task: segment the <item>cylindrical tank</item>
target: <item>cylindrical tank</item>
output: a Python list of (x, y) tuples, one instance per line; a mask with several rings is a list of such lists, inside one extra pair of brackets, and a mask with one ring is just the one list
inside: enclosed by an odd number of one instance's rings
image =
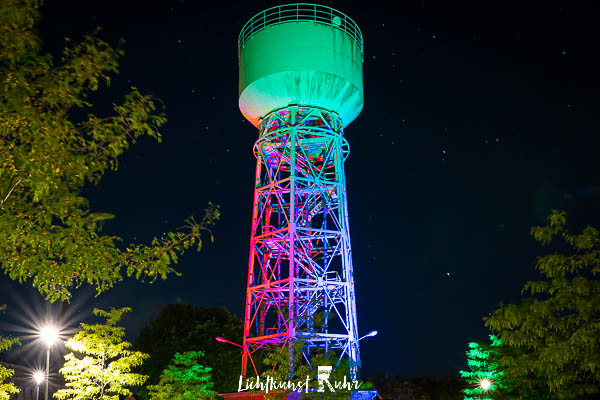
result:
[(363, 106), (363, 46), (362, 35), (356, 23), (344, 14), (329, 7), (312, 4), (301, 3), (273, 7), (257, 14), (243, 27), (238, 40), (239, 72), (239, 108), (246, 119), (257, 127), (260, 118), (273, 110), (294, 104), (320, 107), (338, 113), (345, 127), (358, 116)]

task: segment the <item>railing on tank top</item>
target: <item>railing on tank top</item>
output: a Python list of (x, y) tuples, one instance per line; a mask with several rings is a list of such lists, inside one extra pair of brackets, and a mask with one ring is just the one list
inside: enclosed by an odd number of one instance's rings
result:
[(247, 42), (255, 35), (268, 27), (284, 23), (293, 22), (315, 22), (321, 24), (327, 25), (346, 33), (360, 46), (361, 54), (363, 53), (363, 39), (362, 34), (357, 24), (349, 17), (343, 13), (330, 7), (315, 4), (305, 3), (297, 3), (278, 6), (267, 9), (257, 14), (248, 21), (243, 27), (238, 38), (238, 58)]

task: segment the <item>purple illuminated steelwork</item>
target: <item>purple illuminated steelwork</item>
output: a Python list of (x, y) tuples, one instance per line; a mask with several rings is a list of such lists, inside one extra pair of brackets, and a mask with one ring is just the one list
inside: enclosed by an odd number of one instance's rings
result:
[(348, 359), (352, 378), (357, 377), (360, 361), (345, 181), (344, 162), (349, 153), (348, 143), (343, 136), (343, 124), (338, 114), (313, 106), (294, 105), (272, 111), (261, 119), (259, 125), (260, 135), (254, 147), (254, 153), (257, 157), (243, 345), (242, 375), (246, 375), (249, 360), (255, 372), (260, 367), (253, 356), (260, 349), (287, 347), (294, 341), (303, 341), (302, 354), (291, 354), (292, 359), (310, 359), (311, 353), (334, 350), (341, 360)]

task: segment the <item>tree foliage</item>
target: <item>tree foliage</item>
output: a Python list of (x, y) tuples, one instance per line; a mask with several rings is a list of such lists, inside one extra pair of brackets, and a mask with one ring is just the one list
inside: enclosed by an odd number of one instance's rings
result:
[[(312, 372), (310, 366), (303, 362), (297, 362), (293, 365), (290, 359), (289, 347), (276, 347), (265, 351), (261, 354), (256, 353), (259, 357), (254, 356), (258, 362), (262, 357), (262, 363), (267, 369), (261, 374), (259, 369), (260, 378), (264, 381), (268, 377), (278, 382), (282, 382), (291, 381), (301, 383), (308, 376), (315, 378), (317, 372)], [(284, 391), (265, 393), (264, 396), (265, 400), (285, 400), (292, 390), (284, 390)], [(292, 344), (295, 353), (298, 354), (302, 350), (303, 342), (297, 341)], [(249, 369), (251, 363), (249, 362)]]
[[(16, 394), (19, 393), (19, 389), (12, 383), (6, 381), (12, 378), (14, 371), (5, 367), (0, 364), (0, 400), (9, 400), (12, 394)], [(0, 352), (9, 350), (15, 345), (19, 345), (19, 340), (15, 338), (9, 338), (0, 336)], [(4, 311), (5, 307), (4, 305), (0, 306), (0, 311)]]
[[(219, 336), (226, 338), (235, 342), (241, 340), (243, 333), (243, 322), (224, 308), (206, 308), (184, 304), (171, 304), (163, 308), (156, 319), (152, 320), (140, 332), (138, 336), (134, 341), (135, 348), (150, 354), (150, 358), (138, 371), (149, 376), (147, 385), (158, 384), (160, 375), (170, 362), (176, 352), (182, 353), (202, 349), (205, 355), (203, 363), (212, 367), (212, 379), (215, 385), (213, 389), (220, 393), (235, 391), (238, 384), (241, 362), (240, 348), (229, 344), (217, 342), (215, 338)], [(144, 387), (139, 394), (139, 398), (145, 399), (149, 396)]]
[(562, 238), (561, 251), (538, 257), (535, 268), (543, 275), (544, 280), (527, 282), (522, 291), (531, 296), (518, 304), (501, 305), (485, 322), (486, 326), (501, 337), (505, 344), (501, 351), (500, 366), (508, 378), (516, 380), (516, 384), (508, 393), (512, 399), (574, 399), (587, 398), (600, 395), (600, 282), (598, 278), (600, 271), (600, 236), (598, 230), (590, 226), (585, 227), (580, 234), (572, 234), (565, 229), (567, 215), (563, 212), (553, 211), (548, 218), (549, 225), (541, 227), (533, 227), (530, 234), (543, 245), (549, 245)]
[(165, 115), (158, 109), (157, 100), (133, 87), (121, 103), (113, 103), (113, 115), (101, 116), (88, 113), (92, 104), (86, 100), (88, 95), (111, 82), (110, 75), (117, 72), (118, 60), (124, 53), (120, 48), (114, 48), (94, 35), (86, 35), (80, 42), (66, 41), (66, 46), (58, 58), (42, 52), (42, 42), (34, 26), (40, 18), (39, 11), (41, 0), (2, 0), (0, 5), (0, 141), (0, 265), (7, 275), (21, 282), (30, 281), (49, 300), (69, 300), (72, 288), (86, 283), (94, 286), (99, 293), (109, 289), (125, 275), (150, 282), (175, 271), (172, 266), (186, 249), (194, 247), (201, 249), (202, 235), (219, 217), (219, 207), (210, 204), (201, 220), (188, 219), (183, 229), (153, 240), (150, 245), (136, 244), (118, 247), (121, 237), (99, 234), (100, 224), (115, 217), (107, 213), (90, 211), (88, 201), (80, 192), (85, 184), (97, 184), (107, 170), (117, 170), (119, 156), (142, 136), (149, 136), (160, 142), (162, 136), (158, 130), (166, 121)]
[[(491, 345), (473, 342), (469, 343), (469, 350), (466, 352), (469, 371), (460, 371), (461, 377), (464, 377), (468, 386), (462, 391), (465, 395), (464, 400), (492, 400), (496, 397), (494, 393), (498, 388), (503, 387), (504, 376), (504, 372), (500, 370), (498, 365), (499, 359), (499, 349), (502, 345), (502, 340), (493, 335), (490, 335)], [(481, 383), (485, 380), (489, 381), (490, 385), (488, 388), (482, 388)]]
[(217, 393), (212, 390), (214, 384), (212, 381), (210, 373), (212, 368), (203, 366), (199, 364), (199, 360), (204, 357), (204, 353), (200, 351), (191, 351), (193, 352), (176, 353), (171, 363), (162, 373), (158, 384), (148, 386), (149, 395), (151, 400), (207, 400), (214, 399)]
[(53, 396), (58, 399), (79, 400), (117, 400), (122, 396), (131, 395), (130, 386), (141, 386), (148, 377), (131, 371), (133, 368), (142, 364), (149, 356), (142, 352), (130, 350), (131, 344), (123, 340), (125, 333), (124, 327), (116, 326), (124, 313), (132, 310), (128, 307), (107, 311), (94, 309), (94, 315), (105, 318), (107, 323), (91, 325), (81, 322), (81, 330), (64, 345), (73, 351), (65, 356), (65, 363), (59, 372), (64, 376), (66, 388), (58, 391)]

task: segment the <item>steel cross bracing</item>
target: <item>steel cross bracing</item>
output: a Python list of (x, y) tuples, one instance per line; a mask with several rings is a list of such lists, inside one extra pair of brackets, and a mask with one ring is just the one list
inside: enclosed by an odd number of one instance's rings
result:
[(349, 360), (352, 378), (356, 377), (360, 363), (350, 239), (348, 223), (344, 162), (349, 153), (349, 147), (342, 131), (343, 124), (337, 114), (316, 107), (291, 106), (271, 112), (260, 121), (260, 137), (253, 148), (257, 159), (250, 250), (243, 345), (242, 376), (246, 375), (249, 360), (254, 373), (258, 374), (259, 364), (255, 355), (258, 350), (278, 348), (282, 349), (299, 340), (303, 342), (302, 355), (290, 353), (293, 358), (310, 359), (311, 353), (335, 351), (340, 360)]

